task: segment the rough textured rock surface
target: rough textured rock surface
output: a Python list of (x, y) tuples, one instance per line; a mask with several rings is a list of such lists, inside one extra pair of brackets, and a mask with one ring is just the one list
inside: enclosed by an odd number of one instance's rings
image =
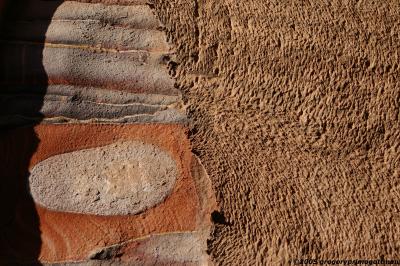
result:
[(168, 154), (154, 146), (138, 142), (117, 142), (101, 147), (77, 151), (53, 156), (39, 163), (33, 167), (29, 178), (31, 195), (36, 202), (51, 210), (88, 214), (109, 215), (125, 215), (138, 213), (153, 207), (164, 200), (171, 192), (178, 174), (175, 162)]
[(94, 252), (91, 257), (92, 261), (106, 256), (110, 258), (114, 264), (129, 265), (135, 264), (136, 265), (205, 265), (207, 262), (207, 257), (202, 242), (204, 241), (203, 236), (195, 233), (176, 233), (178, 234), (158, 235), (154, 235), (154, 236), (108, 247)]
[[(39, 257), (40, 261), (48, 263), (61, 262), (69, 263), (88, 260), (93, 253), (106, 247), (120, 244), (156, 234), (185, 233), (195, 233), (201, 236), (202, 251), (206, 250), (206, 241), (210, 224), (210, 213), (215, 207), (209, 182), (197, 160), (190, 152), (190, 144), (186, 137), (187, 129), (180, 125), (140, 125), (103, 125), (81, 124), (64, 124), (60, 125), (37, 125), (35, 131), (41, 142), (30, 161), (30, 169), (49, 158), (62, 154), (66, 154), (76, 151), (106, 146), (116, 142), (144, 142), (168, 153), (176, 163), (178, 175), (173, 189), (165, 200), (143, 212), (135, 215), (114, 215), (110, 216), (82, 214), (51, 210), (36, 203), (36, 208), (40, 222), (41, 247)], [(28, 260), (27, 249), (32, 241), (30, 235), (26, 232), (33, 232), (35, 224), (25, 217), (29, 205), (24, 197), (20, 197), (16, 210), (18, 218), (8, 232), (14, 238), (6, 242), (0, 242), (0, 259), (10, 258), (11, 254), (18, 254), (18, 260)], [(29, 128), (21, 128), (2, 135), (2, 143), (4, 150), (11, 152), (19, 139), (25, 139), (25, 143), (19, 146), (21, 151), (28, 149), (30, 141)], [(24, 246), (18, 245), (18, 239), (24, 239)], [(112, 263), (106, 257), (102, 263)], [(198, 243), (193, 241), (193, 248), (197, 247)]]
[(337, 0), (333, 1), (229, 0), (214, 1), (206, 0), (156, 0), (155, 7), (177, 51), (176, 77), (184, 93), (189, 115), (193, 122), (191, 140), (213, 183), (221, 209), (209, 248), (215, 262), (221, 265), (287, 265), (288, 259), (314, 257), (330, 259), (337, 258), (398, 258), (400, 251), (399, 183), (400, 179), (400, 69), (399, 61), (400, 43), (400, 7), (398, 1), (365, 1)]
[[(400, 253), (400, 178), (400, 65), (400, 5), (397, 0), (379, 1), (334, 0), (296, 1), (268, 0), (150, 0), (102, 0), (58, 1), (29, 0), (17, 17), (10, 17), (12, 27), (2, 27), (0, 69), (1, 98), (7, 108), (1, 111), (1, 127), (43, 122), (38, 126), (1, 131), (0, 146), (1, 201), (4, 218), (0, 220), (0, 262), (32, 261), (102, 265), (126, 263), (169, 265), (202, 264), (210, 215), (215, 226), (208, 242), (208, 251), (217, 265), (287, 265), (290, 258), (344, 259), (397, 258)], [(32, 201), (26, 191), (26, 172), (52, 156), (105, 146), (118, 141), (138, 141), (151, 144), (171, 154), (179, 173), (173, 190), (163, 202), (139, 214), (106, 216), (81, 214), (49, 210)], [(216, 211), (206, 171), (217, 193), (220, 211)], [(193, 147), (187, 141), (184, 110), (191, 120), (190, 131)], [(192, 148), (201, 162), (189, 152)], [(199, 232), (202, 246), (195, 239)]]
[[(100, 89), (89, 87), (79, 87), (67, 85), (49, 85), (45, 96), (31, 94), (27, 93), (21, 94), (12, 94), (0, 95), (0, 99), (1, 103), (4, 108), (2, 120), (0, 120), (0, 124), (6, 124), (13, 120), (16, 123), (24, 123), (23, 118), (33, 120), (42, 120), (41, 116), (45, 116), (44, 122), (48, 123), (61, 122), (79, 122), (83, 123), (94, 122), (136, 122), (146, 123), (150, 122), (165, 123), (185, 123), (187, 119), (182, 109), (181, 99), (180, 95), (174, 96), (155, 94), (138, 94)], [(35, 116), (33, 111), (40, 105), (40, 112)]]
[(199, 159), (192, 154), (188, 136), (187, 120), (181, 94), (168, 70), (168, 65), (173, 65), (174, 53), (161, 24), (150, 4), (142, 0), (51, 1), (49, 0), (8, 1), (6, 14), (0, 4), (0, 29), (0, 162), (0, 205), (2, 212), (0, 223), (0, 265), (75, 265), (198, 265), (208, 263), (207, 242), (211, 224), (210, 217), (216, 206), (210, 181)]
[[(128, 266), (132, 265), (143, 266), (157, 265), (166, 266), (184, 266), (207, 265), (207, 257), (204, 256), (205, 253), (202, 236), (196, 233), (174, 233), (170, 234), (160, 234), (102, 248), (94, 251), (90, 256), (90, 260), (68, 263), (59, 263), (55, 265), (64, 266), (70, 265), (83, 266), (96, 266), (115, 265)], [(43, 264), (46, 265), (53, 265), (55, 264)]]
[(174, 87), (174, 80), (168, 73), (168, 65), (174, 57), (172, 47), (168, 43), (161, 24), (149, 5), (134, 3), (130, 5), (113, 5), (84, 3), (75, 1), (53, 1), (29, 0), (18, 16), (10, 18), (11, 22), (6, 24), (2, 29), (0, 46), (1, 62), (1, 83), (3, 88), (0, 100), (4, 107), (1, 113), (0, 124), (24, 124), (28, 120), (44, 120), (48, 122), (86, 121), (99, 122), (154, 122), (158, 123), (185, 122), (184, 108), (181, 104), (180, 91)]

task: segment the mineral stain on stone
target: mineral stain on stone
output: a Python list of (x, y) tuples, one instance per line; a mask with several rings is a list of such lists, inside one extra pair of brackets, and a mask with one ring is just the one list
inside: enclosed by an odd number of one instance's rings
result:
[(39, 204), (52, 210), (89, 214), (106, 215), (118, 215), (137, 214), (160, 203), (172, 192), (178, 173), (176, 163), (169, 154), (152, 145), (136, 141), (128, 141), (115, 143), (106, 146), (62, 154), (51, 157), (39, 163), (33, 167), (29, 180), (30, 188), (34, 200)]

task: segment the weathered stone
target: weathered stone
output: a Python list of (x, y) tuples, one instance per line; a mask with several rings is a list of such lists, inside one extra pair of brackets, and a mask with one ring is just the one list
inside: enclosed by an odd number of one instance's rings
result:
[(145, 0), (107, 0), (53, 1), (27, 0), (8, 20), (1, 32), (0, 51), (1, 55), (0, 100), (3, 107), (0, 114), (0, 126), (11, 128), (32, 123), (41, 123), (34, 127), (28, 126), (1, 132), (0, 147), (2, 147), (0, 173), (4, 186), (2, 202), (6, 202), (0, 235), (0, 264), (12, 265), (20, 263), (24, 264), (107, 265), (196, 265), (207, 262), (206, 246), (211, 224), (209, 217), (216, 204), (208, 177), (198, 160), (191, 154), (185, 109), (181, 96), (173, 78), (175, 62), (174, 51), (168, 42), (163, 26), (154, 14), (153, 6)]
[(36, 118), (41, 120), (44, 115), (44, 121), (49, 123), (54, 122), (82, 122), (147, 123), (151, 122), (156, 123), (184, 123), (187, 119), (180, 102), (181, 100), (180, 96), (174, 96), (155, 94), (136, 94), (118, 91), (66, 85), (52, 85), (47, 88), (47, 92), (44, 97), (36, 94), (32, 91), (28, 91), (22, 94), (0, 95), (0, 102), (3, 107), (0, 125), (9, 123), (13, 121), (17, 122), (21, 117), (26, 118), (20, 123), (26, 123), (26, 119), (34, 119), (35, 108), (40, 105), (40, 115), (38, 114)]
[[(166, 41), (166, 37), (164, 32), (154, 29), (121, 27), (120, 25), (114, 26), (105, 23), (101, 20), (95, 20), (89, 19), (87, 20), (53, 20), (50, 24), (46, 32), (46, 37), (45, 41), (47, 44), (58, 45), (61, 47), (80, 47), (84, 49), (92, 48), (99, 49), (108, 49), (114, 51), (140, 50), (152, 52), (169, 53), (170, 47)], [(40, 41), (38, 32), (42, 30), (46, 22), (40, 21), (35, 21), (31, 22), (16, 22), (10, 30), (9, 38), (17, 39), (21, 42), (24, 41), (29, 42)], [(124, 17), (124, 14), (119, 15)]]
[(155, 0), (155, 8), (177, 50), (178, 62), (176, 81), (188, 103), (194, 133), (191, 140), (213, 183), (221, 209), (220, 214), (214, 216), (216, 225), (209, 242), (209, 250), (217, 265), (290, 265), (289, 259), (300, 258), (334, 259), (339, 258), (399, 258), (400, 220), (399, 212), (400, 194), (400, 69), (399, 65), (400, 37), (400, 9), (398, 0), (374, 1), (334, 0), (327, 1), (237, 0)]
[[(147, 0), (142, 0), (134, 1), (130, 0), (120, 1), (114, 0), (106, 1), (102, 0), (94, 1), (91, 2), (99, 2), (95, 4), (90, 3), (90, 1), (62, 1), (64, 0), (47, 1), (27, 0), (28, 9), (21, 11), (25, 13), (21, 15), (28, 20), (32, 20), (47, 21), (51, 20), (64, 21), (72, 21), (76, 20), (85, 21), (100, 21), (105, 24), (116, 25), (133, 28), (139, 28), (156, 29), (162, 25), (151, 9), (149, 5), (146, 5)], [(116, 4), (109, 5), (112, 1)], [(125, 5), (117, 5), (120, 3)]]
[(91, 254), (90, 258), (94, 261), (106, 263), (106, 262), (127, 265), (123, 263), (132, 263), (136, 265), (162, 265), (166, 264), (181, 265), (206, 265), (208, 258), (206, 255), (206, 245), (204, 240), (203, 242), (203, 235), (197, 232), (183, 232), (179, 233), (173, 233), (154, 235), (141, 239), (130, 241), (96, 250)]
[(175, 162), (167, 153), (152, 145), (132, 141), (130, 142), (119, 142), (102, 147), (71, 152), (51, 157), (37, 164), (32, 170), (29, 179), (31, 192), (34, 200), (46, 208), (53, 210), (79, 213), (103, 215), (119, 215), (136, 214), (154, 206), (164, 200), (172, 191), (178, 173)]
[[(176, 164), (178, 174), (173, 189), (168, 197), (163, 201), (155, 206), (135, 215), (125, 215), (103, 216), (63, 212), (50, 210), (40, 205), (37, 205), (42, 240), (41, 261), (53, 262), (58, 261), (71, 261), (86, 260), (92, 251), (123, 242), (153, 234), (176, 232), (198, 231), (205, 236), (202, 243), (206, 242), (207, 231), (210, 225), (210, 207), (214, 204), (211, 197), (205, 197), (200, 196), (209, 194), (204, 190), (211, 189), (204, 183), (204, 176), (191, 170), (196, 163), (191, 153), (189, 141), (186, 137), (187, 129), (180, 125), (165, 125), (155, 124), (143, 125), (139, 124), (125, 125), (109, 125), (72, 124), (68, 125), (41, 125), (36, 127), (35, 131), (41, 142), (31, 160), (31, 172), (38, 164), (58, 155), (70, 154), (74, 152), (112, 145), (119, 143), (139, 142), (156, 147), (169, 155)], [(31, 228), (26, 223), (20, 227)]]
[[(51, 84), (73, 84), (77, 86), (88, 86), (137, 93), (143, 93), (173, 95), (179, 95), (179, 91), (174, 88), (174, 81), (168, 74), (166, 67), (163, 63), (164, 55), (157, 53), (152, 53), (145, 51), (131, 51), (124, 53), (121, 52), (85, 49), (81, 47), (59, 47), (52, 45), (43, 47), (39, 45), (21, 44), (9, 43), (0, 43), (1, 53), (5, 71), (5, 77), (1, 82), (7, 87), (17, 87), (22, 85), (37, 86)], [(22, 62), (28, 62), (33, 54), (38, 54), (42, 58), (41, 62), (32, 62), (28, 64)], [(45, 69), (47, 79), (36, 79)]]

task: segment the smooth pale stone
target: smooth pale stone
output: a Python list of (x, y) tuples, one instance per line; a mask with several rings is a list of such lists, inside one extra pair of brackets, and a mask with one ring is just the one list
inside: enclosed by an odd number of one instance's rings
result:
[(53, 156), (39, 163), (33, 167), (29, 180), (30, 188), (33, 199), (39, 204), (52, 210), (87, 214), (108, 215), (118, 215), (137, 214), (162, 202), (172, 192), (177, 176), (177, 166), (171, 156), (153, 145), (135, 141), (119, 142), (110, 145)]

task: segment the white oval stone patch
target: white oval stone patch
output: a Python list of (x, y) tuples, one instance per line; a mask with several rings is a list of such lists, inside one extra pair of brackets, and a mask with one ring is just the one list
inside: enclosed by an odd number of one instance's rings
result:
[(59, 211), (101, 215), (118, 215), (137, 214), (162, 202), (170, 194), (173, 189), (178, 173), (176, 164), (171, 156), (153, 145), (135, 141), (127, 141), (96, 148), (77, 151), (54, 156), (43, 161), (34, 166), (29, 177), (30, 190), (34, 200), (48, 209)]

